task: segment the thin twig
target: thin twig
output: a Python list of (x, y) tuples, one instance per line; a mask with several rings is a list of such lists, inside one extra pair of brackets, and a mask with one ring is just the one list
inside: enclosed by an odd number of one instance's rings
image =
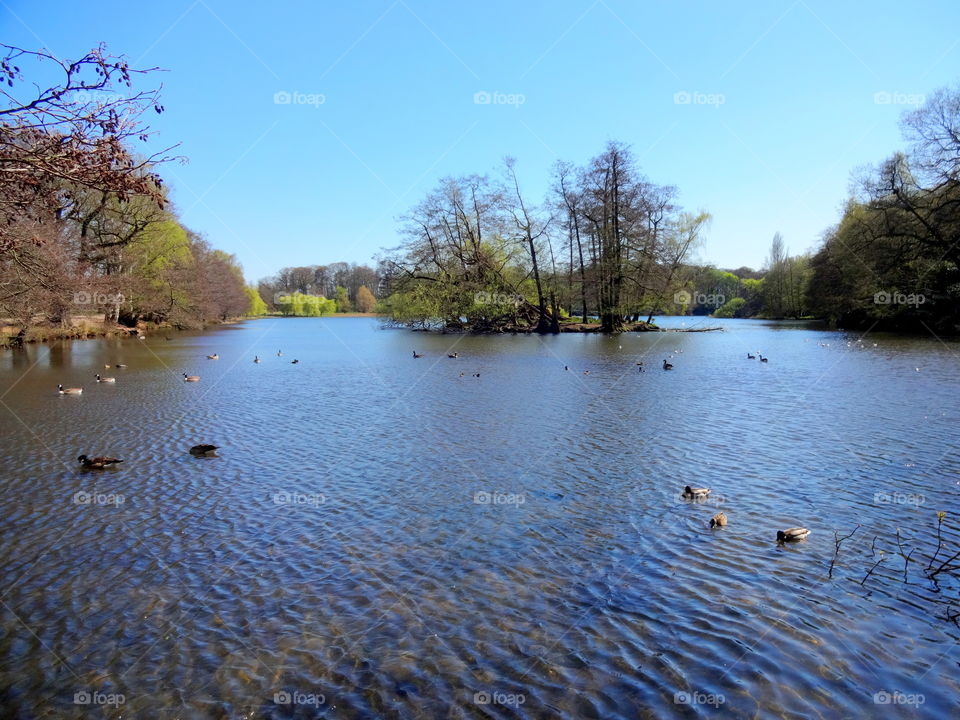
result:
[(838, 531), (835, 531), (835, 552), (830, 565), (828, 576), (828, 578), (832, 578), (832, 574), (835, 566), (840, 549), (841, 544), (843, 541), (852, 537), (861, 526), (858, 524), (851, 533), (841, 538), (838, 534)]

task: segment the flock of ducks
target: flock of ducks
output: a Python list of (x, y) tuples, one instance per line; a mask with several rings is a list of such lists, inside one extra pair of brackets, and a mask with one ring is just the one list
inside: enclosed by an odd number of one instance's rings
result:
[[(123, 462), (122, 459), (106, 456), (91, 457), (82, 453), (77, 459), (84, 469), (95, 470), (102, 470)], [(189, 454), (196, 457), (204, 457), (215, 456), (218, 446), (205, 443), (200, 443), (189, 448)], [(58, 394), (63, 395), (80, 395), (84, 392), (82, 387), (65, 388), (62, 384), (58, 384)], [(116, 383), (116, 377), (105, 377), (98, 373), (95, 377), (97, 383)], [(189, 375), (183, 372), (182, 379), (186, 382), (199, 382), (202, 378), (198, 375)], [(112, 365), (106, 364), (105, 369), (113, 367), (122, 369), (128, 367), (123, 362)], [(217, 353), (206, 355), (207, 360), (219, 360), (221, 356)], [(254, 363), (261, 363), (259, 356), (255, 356)], [(300, 360), (294, 359), (290, 364), (298, 364)], [(282, 358), (283, 352), (278, 350), (277, 356)], [(139, 339), (145, 339), (141, 335)]]
[[(778, 543), (794, 542), (804, 539), (810, 535), (810, 530), (802, 527), (795, 527), (782, 530), (778, 530), (776, 536)], [(701, 501), (707, 499), (711, 492), (711, 488), (701, 487), (694, 487), (687, 485), (684, 489), (682, 495), (685, 499)], [(726, 527), (728, 524), (728, 519), (725, 513), (721, 511), (710, 518), (709, 524), (711, 529), (718, 527)]]

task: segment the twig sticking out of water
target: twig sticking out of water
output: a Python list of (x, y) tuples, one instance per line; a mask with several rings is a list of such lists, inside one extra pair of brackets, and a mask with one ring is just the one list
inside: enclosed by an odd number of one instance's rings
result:
[(906, 585), (908, 576), (908, 564), (913, 553), (914, 553), (915, 549), (911, 550), (909, 554), (904, 554), (904, 551), (901, 539), (900, 528), (897, 528), (897, 540), (899, 551), (899, 553), (904, 560), (903, 581)]
[(861, 526), (858, 524), (849, 535), (841, 537), (839, 536), (838, 531), (835, 531), (835, 552), (830, 565), (828, 577), (832, 579), (832, 575), (842, 542), (852, 537)]
[(868, 571), (861, 582), (861, 586), (865, 583), (867, 579), (871, 576), (874, 571), (884, 559), (884, 550), (879, 550), (880, 555), (877, 561)]
[(942, 533), (942, 523), (946, 516), (945, 511), (939, 511), (937, 514), (938, 521), (937, 532), (938, 546), (936, 551), (932, 557), (926, 569), (929, 571), (932, 567), (943, 546)]

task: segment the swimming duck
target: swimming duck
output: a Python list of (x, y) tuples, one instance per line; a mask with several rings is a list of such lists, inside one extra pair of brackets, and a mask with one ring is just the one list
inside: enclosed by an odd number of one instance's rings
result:
[(663, 361), (663, 370), (672, 370), (674, 366), (665, 359)]
[(121, 363), (115, 364), (114, 368), (126, 368), (127, 366), (128, 365)]
[(189, 376), (185, 373), (184, 372), (183, 377), (184, 381), (189, 382), (196, 382), (200, 381), (200, 376), (193, 375)]
[(693, 487), (686, 485), (683, 494), (686, 497), (696, 499), (702, 499), (707, 497), (711, 492), (711, 488)]
[(291, 361), (291, 364), (298, 364), (299, 362), (299, 360), (297, 359), (295, 359)]
[(417, 359), (418, 358), (422, 358), (423, 356), (423, 354), (419, 354), (415, 351), (413, 351), (413, 358)]
[(96, 381), (99, 383), (115, 383), (116, 379), (113, 377), (103, 377), (102, 378), (100, 374), (96, 374)]
[(727, 526), (728, 522), (727, 516), (721, 511), (714, 515), (710, 520), (710, 528), (723, 527)]
[(213, 454), (219, 447), (211, 444), (199, 444), (191, 447), (189, 450), (190, 454), (198, 457)]
[(453, 352), (455, 353), (448, 353), (447, 357), (453, 359), (457, 359), (458, 357), (458, 352)]
[(61, 395), (66, 395), (64, 394), (73, 395), (78, 395), (82, 394), (83, 390), (82, 388), (64, 388), (61, 383), (58, 386), (58, 390)]
[(806, 528), (798, 527), (777, 531), (777, 540), (779, 543), (796, 541), (804, 539), (810, 534), (810, 530)]
[(87, 455), (83, 454), (78, 457), (78, 462), (82, 464), (84, 468), (93, 469), (103, 469), (109, 465), (121, 463), (123, 460), (111, 457), (101, 456), (90, 458)]
[(748, 352), (747, 353), (747, 359), (756, 359), (756, 356)]
[(219, 360), (219, 355), (216, 353), (212, 355), (206, 355), (207, 359), (214, 360)]

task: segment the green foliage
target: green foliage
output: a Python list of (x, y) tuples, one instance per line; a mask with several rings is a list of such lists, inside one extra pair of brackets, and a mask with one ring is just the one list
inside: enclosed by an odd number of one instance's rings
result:
[(713, 313), (714, 317), (721, 318), (728, 318), (743, 317), (741, 313), (743, 309), (747, 304), (747, 300), (742, 297), (734, 297), (729, 300), (721, 307)]
[(335, 301), (318, 295), (311, 295), (295, 292), (295, 293), (278, 295), (276, 302), (277, 307), (283, 315), (295, 317), (319, 317), (333, 314), (337, 310)]
[(336, 312), (346, 313), (352, 311), (352, 306), (349, 297), (347, 289), (341, 286), (337, 286), (336, 289), (335, 302)]
[(268, 311), (267, 305), (261, 297), (257, 288), (250, 286), (245, 286), (244, 290), (249, 300), (249, 306), (247, 314), (252, 317), (257, 317), (266, 315)]

